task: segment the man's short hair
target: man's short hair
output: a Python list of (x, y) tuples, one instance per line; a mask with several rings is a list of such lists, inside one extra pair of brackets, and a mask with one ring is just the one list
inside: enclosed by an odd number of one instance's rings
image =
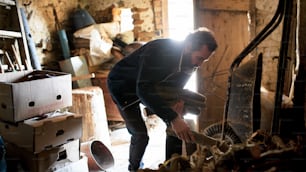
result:
[(208, 49), (212, 52), (215, 51), (218, 46), (213, 33), (212, 31), (205, 27), (200, 27), (191, 33), (186, 37), (185, 42), (190, 42), (192, 46), (192, 51), (199, 50), (203, 45), (207, 45)]

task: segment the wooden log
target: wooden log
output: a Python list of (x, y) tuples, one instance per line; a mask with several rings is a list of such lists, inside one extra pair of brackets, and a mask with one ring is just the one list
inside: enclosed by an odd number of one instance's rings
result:
[(90, 140), (96, 139), (102, 141), (106, 146), (110, 147), (111, 143), (109, 134), (107, 117), (106, 116), (105, 105), (103, 96), (103, 92), (101, 88), (96, 86), (91, 86), (89, 87), (85, 87), (72, 90), (73, 104), (69, 110), (74, 113), (83, 114), (83, 133), (81, 138), (81, 142), (92, 141)]

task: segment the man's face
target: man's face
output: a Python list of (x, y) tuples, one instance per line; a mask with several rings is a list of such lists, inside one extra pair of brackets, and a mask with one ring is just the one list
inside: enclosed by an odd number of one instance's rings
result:
[(191, 63), (196, 67), (200, 66), (204, 61), (207, 61), (212, 54), (214, 52), (209, 51), (208, 47), (206, 46), (208, 45), (203, 45), (200, 50), (192, 51), (190, 53), (191, 59)]

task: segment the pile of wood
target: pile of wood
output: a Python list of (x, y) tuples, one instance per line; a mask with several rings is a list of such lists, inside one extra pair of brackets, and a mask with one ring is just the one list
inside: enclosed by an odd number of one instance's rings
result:
[(140, 172), (148, 172), (152, 171), (165, 172), (226, 172), (230, 171), (235, 172), (242, 172), (249, 171), (247, 172), (260, 171), (272, 172), (283, 171), (302, 171), (304, 161), (305, 161), (304, 139), (299, 136), (295, 139), (285, 139), (278, 136), (272, 136), (262, 131), (257, 131), (250, 136), (250, 137), (245, 143), (230, 145), (227, 150), (221, 149), (219, 145), (207, 146), (203, 145), (199, 145), (198, 149), (189, 157), (175, 155), (169, 160), (160, 165), (158, 169), (154, 170), (150, 169), (137, 170)]

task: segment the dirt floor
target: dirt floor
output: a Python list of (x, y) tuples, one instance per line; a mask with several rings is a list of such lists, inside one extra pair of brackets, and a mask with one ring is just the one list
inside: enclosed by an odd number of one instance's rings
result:
[[(165, 134), (166, 127), (163, 121), (158, 118), (153, 118), (148, 120), (147, 121), (148, 132), (150, 139), (145, 154), (143, 158), (143, 168), (157, 169), (159, 164), (164, 162), (165, 156), (165, 144), (166, 132)], [(111, 151), (113, 155), (115, 163), (113, 167), (106, 171), (113, 172), (127, 172), (128, 164), (128, 155), (130, 139), (130, 135), (125, 127), (121, 127), (123, 128), (114, 129), (110, 132), (111, 142)]]

